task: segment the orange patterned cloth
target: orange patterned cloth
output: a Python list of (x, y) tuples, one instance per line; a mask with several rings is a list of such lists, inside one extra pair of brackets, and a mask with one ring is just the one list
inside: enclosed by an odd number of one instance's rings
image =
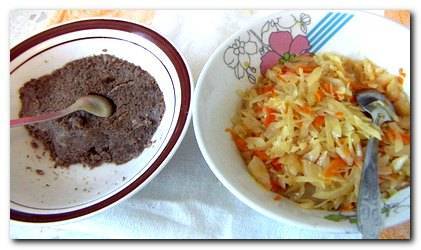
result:
[(59, 10), (54, 14), (50, 20), (49, 25), (53, 25), (73, 20), (92, 17), (107, 17), (122, 18), (130, 20), (135, 22), (149, 24), (154, 16), (154, 10), (95, 10), (89, 9), (91, 10), (73, 9), (67, 9), (65, 10)]
[(384, 12), (384, 16), (389, 18), (406, 26), (409, 26), (410, 24), (410, 11), (406, 10), (385, 10)]

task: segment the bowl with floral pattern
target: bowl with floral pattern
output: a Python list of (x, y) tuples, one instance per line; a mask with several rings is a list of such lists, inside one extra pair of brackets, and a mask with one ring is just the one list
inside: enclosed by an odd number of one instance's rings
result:
[[(288, 61), (295, 56), (307, 53), (331, 52), (357, 59), (368, 58), (391, 73), (397, 73), (402, 68), (407, 74), (404, 84), (405, 93), (410, 96), (410, 30), (404, 26), (371, 13), (352, 11), (341, 11), (303, 10), (282, 12), (261, 19), (234, 34), (217, 48), (204, 67), (199, 77), (196, 87), (193, 108), (194, 129), (200, 149), (209, 167), (226, 188), (247, 205), (258, 212), (282, 223), (286, 223), (308, 229), (341, 233), (358, 233), (355, 212), (327, 211), (302, 208), (288, 199), (274, 200), (274, 194), (261, 187), (250, 175), (235, 145), (225, 130), (232, 125), (231, 120), (241, 101), (238, 92), (256, 84), (258, 77), (269, 68), (280, 61)], [(382, 202), (382, 213), (385, 228), (410, 220), (410, 187), (406, 187)]]

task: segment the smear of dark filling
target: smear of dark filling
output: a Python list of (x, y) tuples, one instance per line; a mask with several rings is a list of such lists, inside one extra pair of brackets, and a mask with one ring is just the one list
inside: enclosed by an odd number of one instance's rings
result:
[(133, 64), (110, 55), (105, 54), (85, 58), (71, 62), (50, 74), (28, 81), (20, 90), (20, 98), (22, 102), (21, 117), (39, 114), (45, 112), (59, 110), (69, 106), (82, 96), (90, 94), (97, 94), (107, 97), (114, 102), (116, 109), (112, 116), (107, 118), (100, 118), (81, 111), (73, 113), (57, 120), (26, 126), (31, 136), (41, 142), (50, 153), (51, 158), (55, 161), (57, 166), (67, 166), (77, 163), (85, 164), (91, 167), (97, 166), (105, 162), (124, 163), (138, 156), (145, 148), (151, 144), (151, 139), (162, 119), (165, 109), (164, 97), (155, 80), (148, 72)]

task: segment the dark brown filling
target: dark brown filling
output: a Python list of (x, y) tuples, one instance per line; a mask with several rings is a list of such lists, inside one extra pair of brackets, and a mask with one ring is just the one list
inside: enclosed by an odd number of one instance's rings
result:
[(76, 101), (79, 97), (91, 94), (96, 94), (104, 96), (112, 100), (115, 105), (115, 112), (109, 118), (101, 118), (82, 111), (73, 113), (57, 120), (26, 126), (30, 134), (44, 144), (45, 148), (49, 150), (51, 156), (59, 166), (69, 166), (70, 164), (81, 163), (92, 167), (97, 166), (104, 162), (124, 163), (138, 156), (145, 148), (151, 144), (151, 139), (163, 116), (165, 109), (164, 97), (155, 80), (148, 72), (133, 64), (110, 55), (104, 54), (103, 55), (88, 57), (73, 61), (50, 74), (28, 81), (20, 90), (20, 96), (22, 107), (19, 117), (36, 115), (44, 112), (60, 110), (67, 107)]

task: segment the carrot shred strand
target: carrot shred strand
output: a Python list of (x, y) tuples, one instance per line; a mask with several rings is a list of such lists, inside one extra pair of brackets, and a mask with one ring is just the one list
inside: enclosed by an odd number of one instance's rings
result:
[(247, 145), (246, 141), (239, 136), (239, 135), (232, 131), (230, 131), (231, 133), (232, 139), (233, 137), (234, 142), (239, 150), (240, 152), (244, 152), (249, 150), (247, 146)]
[(254, 150), (253, 152), (255, 156), (262, 160), (264, 162), (270, 159), (269, 158), (269, 157), (264, 151), (260, 150)]
[(325, 170), (324, 175), (327, 177), (329, 177), (337, 175), (341, 173), (347, 165), (345, 161), (344, 161), (339, 157), (335, 157), (337, 158), (332, 159), (330, 163)]
[(316, 117), (313, 121), (313, 125), (318, 128), (322, 127), (324, 124), (324, 116), (320, 115)]

